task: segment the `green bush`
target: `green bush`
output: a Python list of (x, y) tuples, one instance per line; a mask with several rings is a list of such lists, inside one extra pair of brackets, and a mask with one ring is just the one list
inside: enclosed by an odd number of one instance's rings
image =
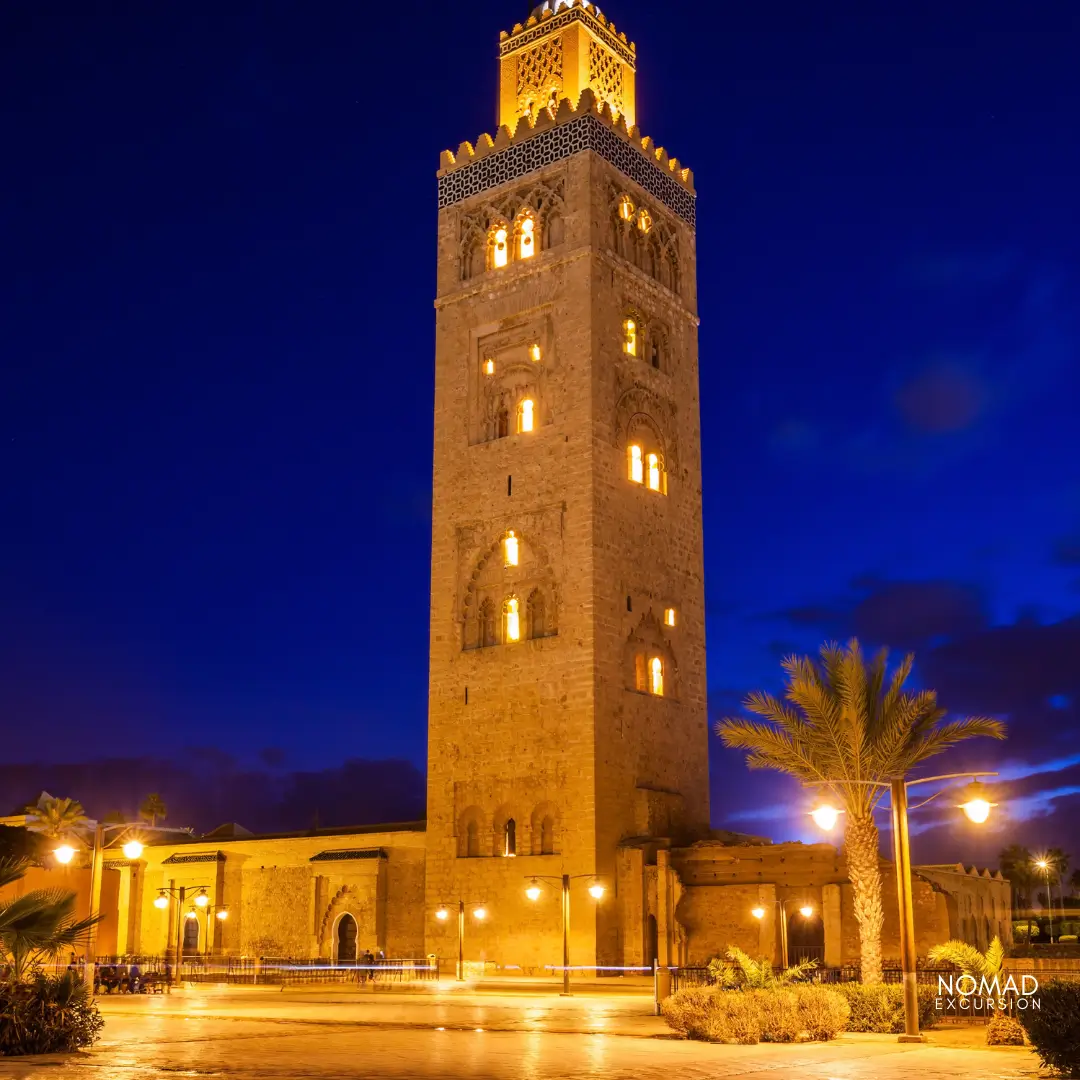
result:
[(1024, 942), (1030, 939), (1034, 939), (1040, 935), (1039, 926), (1035, 920), (1025, 920), (1013, 922), (1013, 932), (1015, 940)]
[(50, 1053), (73, 1050), (94, 1044), (104, 1023), (84, 982), (72, 971), (56, 977), (38, 975), (30, 980), (0, 982), (0, 1056)]
[(1024, 1029), (1017, 1019), (1004, 1013), (999, 1012), (994, 1014), (986, 1028), (986, 1040), (988, 1045), (1024, 1045)]
[(1062, 934), (1057, 939), (1059, 943), (1074, 943), (1080, 940), (1080, 936), (1076, 934)]
[(849, 1010), (843, 997), (830, 988), (815, 986), (796, 986), (766, 989), (726, 990), (716, 987), (694, 987), (677, 992), (662, 1003), (662, 1014), (670, 1027), (688, 1038), (708, 1041), (753, 1044), (759, 1042), (791, 1042), (801, 1039), (824, 1041), (834, 1038), (843, 1029)]
[(845, 1028), (850, 1016), (850, 1007), (845, 998), (830, 987), (812, 985), (795, 986), (794, 993), (797, 1005), (799, 1025), (811, 1041), (831, 1041)]
[(1070, 1077), (1080, 1077), (1080, 982), (1054, 980), (1039, 986), (1037, 993), (1042, 1008), (1018, 1010), (1018, 1017), (1043, 1065)]
[[(850, 1016), (845, 1029), (851, 1032), (897, 1034), (903, 1033), (905, 1029), (903, 987), (898, 984), (864, 985), (860, 983), (843, 983), (834, 987), (845, 999), (850, 1009)], [(934, 987), (921, 985), (918, 988), (920, 1030), (932, 1027), (940, 1017), (935, 1006), (937, 996)]]

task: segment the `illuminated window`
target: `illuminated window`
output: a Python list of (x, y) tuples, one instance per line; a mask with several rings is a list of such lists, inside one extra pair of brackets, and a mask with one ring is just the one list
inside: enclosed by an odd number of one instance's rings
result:
[(518, 429), (519, 433), (532, 432), (534, 429), (534, 403), (532, 399), (525, 399), (519, 404), (518, 419)]
[(653, 223), (648, 211), (643, 208), (639, 211), (637, 219), (637, 225), (640, 231), (647, 234), (650, 230)]
[(505, 620), (505, 637), (508, 642), (516, 642), (520, 640), (520, 603), (517, 598), (511, 597), (506, 602), (504, 606)]
[(493, 358), (487, 358), (484, 363), (484, 373), (487, 375), (493, 375), (495, 372), (495, 362)]
[(623, 349), (626, 354), (633, 357), (638, 355), (638, 329), (637, 322), (632, 318), (628, 318), (623, 322), (624, 340)]
[(631, 481), (637, 483), (644, 483), (643, 451), (641, 445), (632, 445), (628, 447), (628, 474)]
[(649, 489), (657, 492), (666, 493), (666, 483), (659, 457), (656, 453), (649, 453), (647, 456), (647, 485)]
[(500, 225), (494, 229), (491, 235), (492, 254), (491, 259), (493, 268), (502, 268), (506, 266), (508, 261), (508, 231), (506, 227)]
[(504, 826), (503, 847), (503, 855), (507, 857), (516, 856), (516, 823), (514, 819), (510, 817)]
[(665, 625), (669, 627), (675, 627), (676, 623), (676, 612), (674, 608), (670, 607), (665, 609), (664, 618)]
[(508, 567), (517, 566), (519, 562), (519, 542), (513, 530), (509, 530), (504, 539), (504, 565)]
[(630, 196), (624, 194), (620, 197), (618, 205), (618, 212), (621, 219), (625, 221), (629, 221), (633, 218), (635, 209), (634, 204)]
[(532, 257), (535, 251), (535, 221), (530, 217), (525, 217), (521, 222), (520, 226), (519, 241), (519, 258), (524, 259)]
[(660, 657), (652, 657), (649, 662), (649, 689), (652, 694), (659, 696), (663, 696), (664, 692), (663, 669), (663, 665)]
[(529, 353), (530, 359), (534, 362), (539, 362), (541, 358), (541, 348), (539, 343), (533, 343), (529, 349)]

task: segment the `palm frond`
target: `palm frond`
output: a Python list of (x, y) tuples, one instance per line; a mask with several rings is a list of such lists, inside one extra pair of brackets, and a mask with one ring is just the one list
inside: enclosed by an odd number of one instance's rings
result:
[(964, 974), (980, 980), (986, 973), (986, 958), (978, 949), (966, 942), (954, 939), (931, 947), (927, 955), (931, 963), (951, 963), (962, 970)]

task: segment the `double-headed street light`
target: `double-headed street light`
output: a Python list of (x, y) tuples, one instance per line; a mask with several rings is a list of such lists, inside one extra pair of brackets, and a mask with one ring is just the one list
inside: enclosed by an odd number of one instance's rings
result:
[[(482, 923), (487, 917), (488, 912), (483, 904), (475, 904), (469, 905), (462, 899), (457, 900), (457, 933), (458, 955), (456, 975), (456, 980), (460, 982), (465, 980), (464, 958), (465, 914), (466, 906), (472, 906), (472, 916), (478, 922)], [(450, 911), (447, 904), (440, 904), (435, 913), (435, 918), (442, 922), (446, 922), (450, 916)]]
[(1049, 922), (1049, 943), (1053, 944), (1053, 921), (1052, 900), (1050, 880), (1050, 875), (1051, 865), (1049, 859), (1043, 858), (1035, 861), (1035, 866), (1043, 871), (1045, 877), (1047, 889), (1047, 907)]
[(561, 887), (563, 936), (563, 989), (560, 996), (571, 996), (570, 985), (570, 957), (569, 948), (570, 926), (570, 889), (572, 880), (587, 878), (592, 882), (588, 889), (590, 896), (595, 900), (600, 901), (606, 892), (604, 885), (593, 874), (573, 875), (564, 874), (558, 877), (552, 876), (535, 876), (530, 879), (530, 883), (525, 892), (528, 899), (534, 902), (538, 900), (542, 893), (541, 885), (558, 883)]
[[(894, 857), (896, 866), (905, 1016), (905, 1034), (899, 1037), (901, 1042), (926, 1041), (919, 1031), (916, 962), (908, 816), (908, 788), (921, 784), (955, 779), (972, 778), (963, 794), (963, 801), (957, 805), (973, 823), (982, 824), (987, 820), (994, 805), (985, 786), (978, 781), (979, 776), (997, 776), (997, 772), (967, 772), (907, 780), (901, 777), (887, 783), (869, 780), (815, 781), (804, 785), (835, 788), (851, 784), (890, 790)], [(821, 803), (811, 813), (816, 823), (826, 828), (834, 826), (841, 811), (827, 803)], [(939, 791), (915, 807), (924, 805), (939, 796)]]
[[(789, 965), (789, 955), (786, 904), (786, 899), (776, 899), (771, 902), (779, 907), (781, 915), (780, 921), (781, 937), (781, 965), (785, 970)], [(813, 916), (814, 910), (812, 905), (803, 903), (799, 908), (799, 912), (805, 920)], [(760, 921), (764, 919), (767, 912), (765, 907), (758, 905), (751, 910), (752, 916)]]

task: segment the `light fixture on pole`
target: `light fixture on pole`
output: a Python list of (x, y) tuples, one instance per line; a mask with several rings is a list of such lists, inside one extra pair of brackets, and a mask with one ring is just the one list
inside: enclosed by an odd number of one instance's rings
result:
[(125, 843), (122, 848), (123, 853), (126, 859), (131, 860), (136, 860), (140, 858), (144, 850), (144, 846), (142, 842), (136, 839), (132, 839)]
[(1049, 943), (1053, 945), (1053, 921), (1052, 902), (1050, 880), (1050, 863), (1048, 859), (1045, 858), (1036, 860), (1035, 865), (1044, 872), (1047, 889), (1047, 907), (1049, 923)]
[(55, 849), (53, 853), (59, 863), (66, 865), (70, 863), (75, 854), (75, 848), (68, 844), (62, 844)]
[(161, 910), (163, 910), (168, 907), (169, 899), (165, 890), (161, 890), (153, 902), (155, 907)]
[(194, 904), (199, 907), (206, 907), (209, 903), (209, 897), (205, 889), (202, 889), (194, 898)]
[(827, 832), (831, 831), (836, 825), (841, 811), (829, 804), (823, 803), (813, 809), (810, 814), (817, 826)]
[[(457, 902), (457, 936), (458, 954), (455, 980), (461, 982), (465, 981), (464, 954), (465, 920), (466, 902), (460, 898)], [(479, 922), (485, 921), (488, 915), (486, 907), (482, 904), (473, 904), (472, 917)], [(450, 916), (449, 906), (444, 903), (439, 905), (435, 912), (435, 918), (441, 922), (447, 922)]]
[[(997, 776), (996, 772), (966, 772), (906, 780), (901, 776), (889, 782), (848, 780), (841, 783), (852, 785), (862, 785), (890, 791), (894, 858), (896, 870), (905, 1019), (905, 1033), (899, 1036), (900, 1042), (926, 1042), (919, 1030), (918, 997), (908, 814), (908, 789), (919, 784), (966, 778), (972, 781), (965, 789), (963, 802), (959, 806), (973, 823), (981, 824), (986, 821), (993, 806), (985, 786), (978, 782), (979, 776)], [(813, 781), (804, 785), (835, 787), (836, 783), (829, 781)], [(939, 792), (915, 806), (921, 806), (939, 796)]]
[(570, 958), (569, 945), (571, 920), (570, 911), (571, 883), (574, 879), (589, 878), (591, 883), (588, 889), (590, 896), (599, 901), (605, 893), (605, 887), (593, 874), (572, 875), (564, 874), (559, 877), (549, 876), (538, 876), (530, 878), (530, 884), (524, 892), (533, 903), (541, 897), (541, 883), (559, 884), (561, 889), (563, 938), (563, 989), (560, 996), (571, 996), (570, 985)]
[[(785, 969), (789, 966), (789, 956), (786, 899), (775, 899), (771, 902), (780, 909), (781, 966)], [(767, 913), (767, 909), (759, 904), (751, 909), (751, 914), (757, 921), (762, 921)], [(814, 913), (813, 905), (803, 904), (798, 911), (805, 918), (810, 918)]]

